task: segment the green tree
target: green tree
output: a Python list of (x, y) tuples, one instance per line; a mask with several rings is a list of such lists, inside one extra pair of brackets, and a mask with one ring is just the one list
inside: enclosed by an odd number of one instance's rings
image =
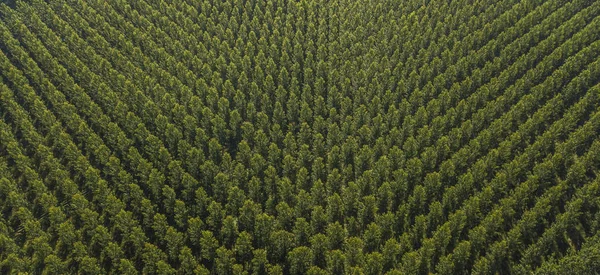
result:
[(287, 256), (287, 260), (290, 266), (290, 274), (305, 274), (311, 266), (313, 257), (312, 250), (308, 247), (300, 246), (293, 249), (289, 252)]

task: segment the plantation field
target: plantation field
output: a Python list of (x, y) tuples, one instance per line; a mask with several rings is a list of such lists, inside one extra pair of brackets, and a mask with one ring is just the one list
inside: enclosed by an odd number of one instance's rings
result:
[(19, 0), (0, 3), (0, 274), (600, 274), (600, 1), (585, 0), (329, 0)]

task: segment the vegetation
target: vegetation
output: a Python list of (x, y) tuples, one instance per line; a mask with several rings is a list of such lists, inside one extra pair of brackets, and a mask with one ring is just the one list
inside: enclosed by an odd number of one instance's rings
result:
[(593, 274), (600, 272), (600, 51), (600, 1), (576, 0), (377, 1), (369, 0), (177, 0), (31, 0), (0, 3), (0, 273), (5, 274)]

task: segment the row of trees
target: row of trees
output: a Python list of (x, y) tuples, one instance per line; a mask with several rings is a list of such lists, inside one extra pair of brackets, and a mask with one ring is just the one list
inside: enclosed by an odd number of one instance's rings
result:
[[(0, 240), (0, 272), (132, 274), (214, 273), (221, 274), (463, 273), (558, 272), (561, 263), (577, 265), (569, 253), (593, 254), (600, 218), (597, 214), (599, 152), (600, 2), (555, 0), (451, 1), (266, 1), (244, 0), (129, 1), (35, 0), (0, 7)], [(586, 262), (575, 268), (588, 269), (595, 265)]]

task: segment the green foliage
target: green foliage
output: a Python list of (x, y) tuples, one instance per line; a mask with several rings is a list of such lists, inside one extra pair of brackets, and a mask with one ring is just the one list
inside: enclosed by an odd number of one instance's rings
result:
[(228, 0), (131, 1), (77, 0), (0, 2), (0, 274), (72, 274), (595, 274), (599, 270), (600, 188), (600, 1), (581, 0), (421, 1)]

